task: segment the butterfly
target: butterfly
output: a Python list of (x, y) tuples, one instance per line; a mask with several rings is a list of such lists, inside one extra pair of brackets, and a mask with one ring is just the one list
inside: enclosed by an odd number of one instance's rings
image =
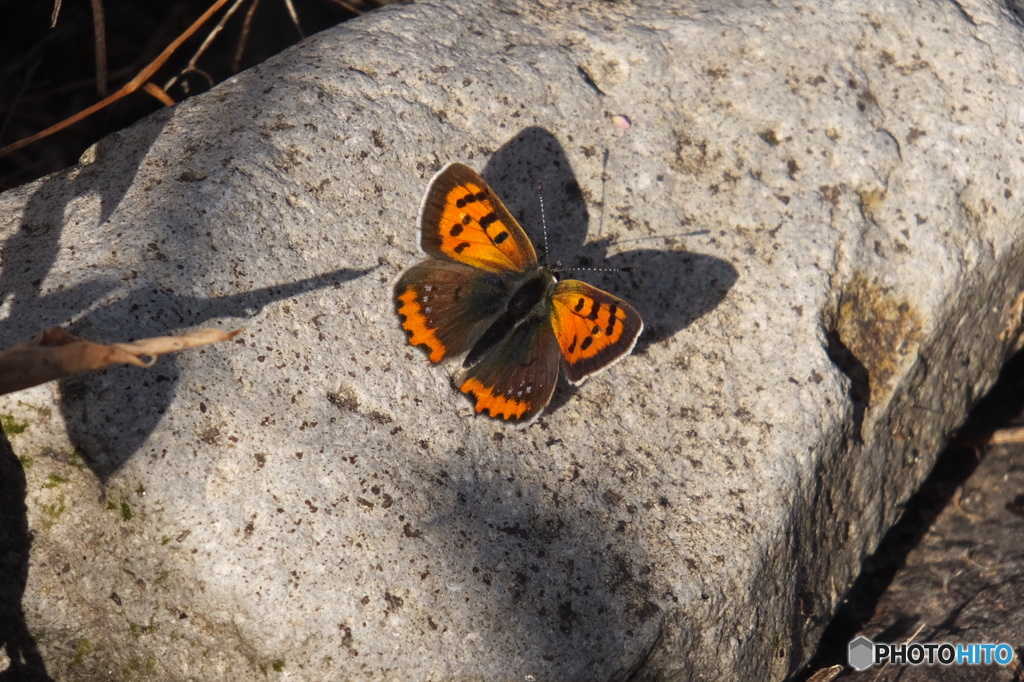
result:
[(419, 247), (428, 258), (404, 270), (394, 286), (394, 304), (410, 344), (423, 348), (434, 363), (465, 354), (461, 369), (454, 378), (459, 390), (474, 402), (476, 412), (511, 422), (531, 422), (549, 403), (562, 369), (574, 386), (629, 354), (644, 326), (636, 309), (617, 297), (578, 280), (558, 280), (551, 268), (539, 265), (535, 250), (527, 235), (486, 182), (469, 166), (451, 162), (435, 175), (428, 187), (419, 214)]

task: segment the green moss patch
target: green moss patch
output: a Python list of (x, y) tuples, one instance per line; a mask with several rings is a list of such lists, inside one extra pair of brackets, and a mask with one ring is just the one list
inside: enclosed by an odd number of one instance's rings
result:
[(43, 522), (44, 526), (48, 529), (52, 527), (60, 518), (67, 509), (66, 504), (66, 499), (63, 494), (59, 494), (55, 502), (41, 505), (41, 511), (44, 517)]
[(0, 414), (0, 427), (7, 436), (14, 436), (23, 433), (28, 427), (28, 422), (18, 422), (13, 415), (5, 414)]
[(70, 479), (61, 476), (57, 474), (50, 474), (47, 479), (47, 482), (43, 484), (43, 488), (50, 489), (56, 488), (70, 481)]
[(119, 510), (123, 521), (129, 521), (135, 516), (130, 506), (127, 501), (121, 501), (120, 504), (116, 503), (112, 500), (107, 500), (107, 510)]
[(75, 653), (69, 665), (72, 668), (77, 667), (82, 665), (86, 656), (87, 656), (93, 651), (94, 647), (91, 641), (85, 638), (81, 638), (77, 641)]

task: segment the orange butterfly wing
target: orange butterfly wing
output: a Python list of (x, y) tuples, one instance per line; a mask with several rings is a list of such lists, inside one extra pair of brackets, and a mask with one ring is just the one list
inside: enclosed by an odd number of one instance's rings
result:
[(580, 384), (589, 376), (610, 366), (630, 352), (643, 328), (642, 319), (635, 309), (627, 303), (608, 293), (578, 280), (565, 280), (558, 283), (552, 295), (550, 314), (552, 327), (563, 355), (566, 374), (571, 383)]
[(451, 163), (444, 167), (430, 182), (420, 213), (420, 243), (423, 251), (434, 257), (454, 260), (488, 272), (516, 271), (524, 272), (537, 266), (537, 258), (533, 245), (521, 227), (486, 183), (474, 170), (460, 163)]

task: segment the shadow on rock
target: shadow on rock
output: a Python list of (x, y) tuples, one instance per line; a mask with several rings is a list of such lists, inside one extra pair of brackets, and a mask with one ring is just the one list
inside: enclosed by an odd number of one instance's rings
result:
[[(87, 165), (41, 180), (26, 204), (20, 224), (0, 245), (0, 305), (9, 305), (8, 313), (0, 324), (0, 349), (23, 342), (47, 328), (62, 324), (79, 309), (80, 302), (96, 300), (115, 289), (119, 283), (109, 278), (97, 278), (69, 287), (58, 286), (44, 295), (42, 286), (61, 250), (62, 227), (68, 206), (77, 197), (88, 192), (100, 192), (101, 220), (106, 219), (120, 204), (132, 183), (139, 164), (170, 116), (170, 112), (152, 117), (141, 129), (145, 134), (130, 136), (115, 133), (96, 144), (95, 155), (100, 160), (109, 154), (123, 165), (115, 173), (99, 164)], [(0, 643), (10, 659), (10, 667), (0, 674), (0, 680), (21, 681), (50, 680), (33, 637), (28, 631), (21, 603), (27, 580), (31, 540), (26, 513), (26, 483), (24, 472), (5, 435), (0, 432)]]
[[(512, 662), (524, 668), (506, 671), (508, 679), (631, 679), (659, 643), (665, 627), (666, 611), (661, 602), (672, 597), (655, 587), (655, 567), (643, 555), (628, 529), (630, 514), (611, 495), (594, 504), (596, 481), (578, 477), (550, 486), (531, 481), (535, 472), (521, 472), (513, 457), (496, 461), (493, 452), (459, 451), (460, 460), (434, 478), (442, 487), (437, 496), (451, 502), (439, 504), (438, 513), (424, 523), (423, 530), (450, 550), (440, 557), (463, 584), (450, 586), (454, 591), (468, 590), (466, 602), (452, 605), (461, 622), (470, 623), (485, 641), (509, 644)], [(479, 601), (467, 597), (473, 594), (486, 595)]]
[[(87, 165), (43, 179), (27, 202), (19, 227), (0, 244), (0, 305), (9, 303), (9, 312), (0, 325), (0, 349), (24, 342), (48, 327), (64, 325), (125, 284), (111, 277), (99, 277), (66, 287), (49, 283), (51, 290), (44, 293), (43, 286), (62, 249), (62, 228), (69, 205), (81, 194), (100, 192), (100, 221), (106, 220), (118, 207), (134, 181), (143, 160), (171, 113), (154, 115), (135, 128), (133, 134), (114, 134), (97, 143), (96, 158), (110, 157), (109, 163)], [(171, 355), (162, 357), (150, 371), (125, 366), (78, 375), (61, 382), (61, 408), (72, 442), (81, 449), (85, 463), (103, 480), (119, 469), (149, 436), (173, 399), (180, 372), (178, 359)], [(251, 317), (268, 304), (312, 290), (335, 286), (364, 274), (369, 270), (341, 269), (299, 281), (223, 297), (201, 298), (178, 294), (169, 289), (135, 288), (119, 300), (69, 325), (67, 331), (92, 341), (107, 343), (165, 335), (221, 317)]]
[[(148, 371), (123, 365), (103, 371), (79, 374), (62, 381), (60, 406), (72, 442), (81, 449), (84, 462), (104, 481), (119, 469), (149, 437), (173, 399), (180, 376), (180, 360), (174, 355), (165, 355)], [(251, 318), (268, 304), (318, 289), (332, 287), (365, 274), (368, 270), (339, 269), (330, 273), (288, 284), (272, 286), (239, 294), (205, 299), (178, 295), (168, 290), (138, 289), (116, 304), (98, 311), (73, 327), (72, 332), (84, 338), (105, 342), (125, 341), (128, 333), (134, 338), (169, 335), (178, 329), (201, 326), (216, 318)]]
[[(553, 135), (542, 128), (532, 127), (523, 130), (496, 152), (482, 174), (520, 222), (535, 244), (542, 263), (564, 255), (579, 267), (626, 271), (581, 271), (578, 277), (621, 298), (635, 307), (644, 320), (645, 327), (633, 352), (642, 354), (652, 345), (668, 340), (719, 305), (738, 278), (737, 270), (730, 263), (714, 256), (675, 250), (639, 249), (607, 256), (610, 239), (586, 240), (590, 222), (587, 201), (573, 172), (563, 147)], [(553, 412), (570, 399), (577, 390), (563, 381), (546, 412)], [(545, 255), (540, 204), (537, 193), (537, 182), (543, 187), (550, 254)], [(563, 277), (574, 274), (572, 267), (562, 267)]]
[(26, 503), (26, 480), (21, 464), (15, 455), (5, 434), (0, 431), (0, 647), (5, 650), (10, 663), (6, 671), (0, 673), (0, 682), (30, 682), (50, 680), (35, 640), (28, 630), (22, 603), (28, 576), (31, 536), (28, 525)]
[[(119, 286), (114, 279), (98, 277), (70, 287), (58, 286), (44, 295), (41, 289), (61, 249), (62, 227), (68, 207), (78, 196), (98, 191), (100, 195), (101, 220), (105, 220), (118, 206), (134, 180), (136, 172), (152, 142), (163, 128), (167, 116), (154, 116), (142, 129), (149, 135), (134, 137), (114, 134), (97, 143), (95, 156), (99, 158), (110, 155), (131, 167), (117, 172), (106, 171), (100, 178), (100, 164), (87, 165), (42, 179), (26, 204), (18, 229), (8, 236), (0, 246), (0, 304), (10, 302), (9, 313), (0, 325), (0, 349), (23, 342), (47, 328), (65, 323), (68, 317), (83, 300), (90, 301), (100, 298)], [(126, 139), (135, 141), (130, 147), (124, 143)]]

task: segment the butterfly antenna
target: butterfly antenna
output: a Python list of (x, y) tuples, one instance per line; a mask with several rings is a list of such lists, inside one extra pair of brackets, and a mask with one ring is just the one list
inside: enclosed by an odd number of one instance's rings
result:
[(634, 268), (630, 267), (610, 268), (584, 267), (574, 267), (564, 268), (560, 262), (551, 265), (548, 260), (549, 249), (543, 193), (542, 181), (538, 180), (536, 184), (541, 213), (541, 219), (543, 236), (544, 261), (551, 273), (579, 271), (616, 272), (633, 272)]
[(549, 263), (549, 255), (548, 234), (546, 224), (542, 181), (538, 180), (536, 184), (540, 208), (543, 238), (544, 261), (547, 266)]
[(556, 272), (574, 272), (581, 271), (604, 272), (625, 272), (630, 273), (635, 271), (635, 267), (629, 266), (611, 268), (581, 266), (578, 267), (559, 267), (552, 270)]

